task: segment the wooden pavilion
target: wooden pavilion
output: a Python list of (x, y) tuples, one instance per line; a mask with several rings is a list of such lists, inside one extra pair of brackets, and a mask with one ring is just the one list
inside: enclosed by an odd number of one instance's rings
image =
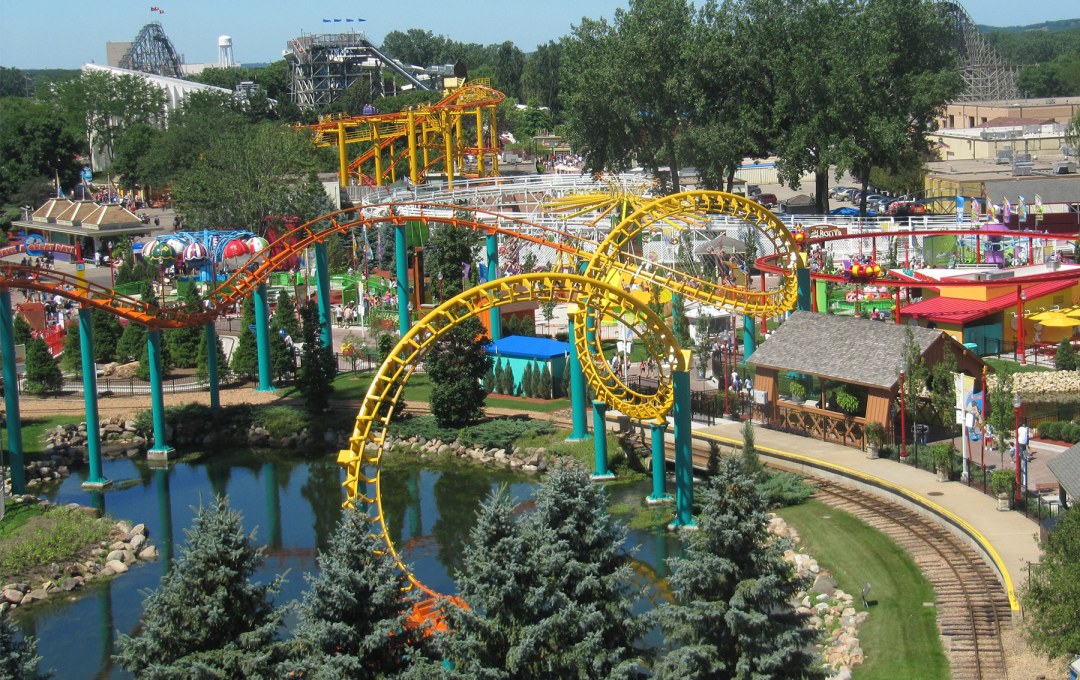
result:
[[(747, 360), (755, 369), (754, 389), (762, 417), (768, 426), (860, 448), (865, 447), (865, 425), (870, 422), (880, 422), (887, 431), (891, 430), (899, 387), (902, 356), (906, 339), (905, 326), (875, 320), (796, 311)], [(948, 350), (956, 357), (957, 371), (979, 379), (986, 365), (982, 359), (943, 331), (909, 325), (924, 363), (931, 366), (942, 360)], [(813, 401), (782, 400), (779, 389), (782, 376), (795, 376), (821, 388), (828, 382), (842, 384), (846, 390), (860, 398), (860, 412), (853, 414), (845, 413), (826, 401), (826, 389), (819, 389), (820, 397)]]

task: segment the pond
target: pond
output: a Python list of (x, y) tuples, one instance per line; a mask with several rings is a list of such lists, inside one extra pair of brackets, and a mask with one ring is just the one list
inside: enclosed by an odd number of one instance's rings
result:
[[(256, 532), (256, 543), (267, 545), (267, 561), (254, 579), (263, 583), (280, 573), (287, 573), (287, 582), (276, 600), (281, 603), (300, 598), (306, 587), (303, 573), (317, 571), (317, 550), (326, 547), (342, 513), (341, 470), (332, 457), (311, 461), (271, 460), (251, 452), (234, 452), (210, 456), (190, 455), (166, 468), (150, 469), (145, 461), (121, 460), (105, 462), (104, 474), (113, 484), (109, 491), (94, 498), (80, 487), (84, 477), (75, 474), (45, 496), (54, 503), (100, 504), (111, 517), (145, 523), (162, 556), (158, 561), (137, 566), (119, 577), (65, 596), (53, 595), (50, 600), (18, 614), (14, 621), (24, 632), (37, 636), (42, 671), (51, 670), (61, 679), (131, 677), (110, 660), (118, 633), (132, 634), (137, 628), (146, 591), (157, 587), (170, 558), (177, 556), (197, 507), (226, 492), (232, 507), (242, 512), (244, 529)], [(527, 502), (533, 490), (534, 479), (474, 466), (427, 468), (399, 462), (384, 470), (384, 508), (393, 539), (404, 559), (427, 586), (450, 595), (456, 591), (451, 575), (459, 563), (480, 503), (496, 486), (507, 482), (516, 501)], [(634, 549), (634, 582), (645, 590), (635, 607), (638, 612), (652, 608), (666, 591), (664, 558), (682, 553), (677, 536), (661, 531), (631, 531), (626, 546)], [(649, 492), (647, 483), (612, 486), (612, 499), (635, 508)], [(658, 645), (659, 635), (654, 629), (647, 642)]]

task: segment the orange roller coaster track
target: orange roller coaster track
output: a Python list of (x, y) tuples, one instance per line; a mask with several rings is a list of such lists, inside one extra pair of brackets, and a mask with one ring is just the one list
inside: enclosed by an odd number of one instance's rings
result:
[[(55, 271), (37, 271), (16, 265), (0, 265), (0, 287), (37, 290), (62, 296), (154, 328), (176, 328), (207, 323), (248, 295), (273, 272), (306, 247), (355, 228), (417, 221), (476, 229), (544, 245), (587, 265), (582, 275), (557, 271), (504, 277), (469, 289), (433, 309), (403, 335), (374, 376), (357, 417), (349, 448), (339, 452), (338, 462), (345, 470), (348, 505), (365, 504), (374, 510), (386, 548), (421, 595), (411, 618), (412, 624), (442, 626), (437, 594), (425, 587), (400, 560), (385, 523), (382, 507), (380, 461), (390, 416), (416, 366), (437, 338), (462, 320), (500, 306), (527, 300), (570, 304), (576, 320), (574, 339), (585, 378), (600, 400), (632, 417), (648, 420), (664, 417), (674, 405), (671, 382), (663, 382), (655, 394), (639, 394), (623, 383), (606, 362), (596, 333), (586, 332), (587, 320), (612, 320), (632, 329), (646, 350), (657, 362), (671, 358), (673, 371), (689, 371), (687, 353), (682, 352), (669, 325), (644, 302), (606, 280), (611, 274), (628, 275), (646, 284), (659, 286), (703, 303), (753, 315), (778, 314), (794, 307), (796, 295), (795, 269), (802, 266), (792, 237), (778, 220), (758, 204), (730, 194), (701, 191), (668, 196), (643, 205), (614, 228), (601, 243), (552, 228), (481, 209), (446, 204), (400, 203), (342, 210), (299, 225), (249, 260), (229, 279), (210, 292), (203, 306), (155, 306)], [(646, 260), (631, 252), (631, 240), (654, 224), (709, 214), (737, 215), (771, 241), (776, 254), (775, 267), (782, 276), (779, 290), (755, 291), (704, 280)]]

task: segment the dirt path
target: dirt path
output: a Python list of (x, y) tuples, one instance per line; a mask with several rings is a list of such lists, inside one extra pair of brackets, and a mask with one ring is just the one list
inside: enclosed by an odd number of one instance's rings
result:
[[(84, 414), (86, 410), (82, 396), (39, 398), (23, 395), (20, 399), (20, 411), (23, 416), (28, 417), (50, 415), (71, 415)], [(291, 405), (296, 400), (283, 397), (281, 391), (267, 392), (258, 391), (253, 387), (225, 389), (220, 391), (220, 402), (222, 406), (245, 404), (252, 405), (278, 403)], [(103, 417), (114, 416), (132, 417), (151, 407), (149, 394), (140, 396), (103, 397), (98, 400), (99, 415)], [(164, 395), (164, 401), (166, 406), (194, 403), (209, 405), (209, 392), (192, 392)]]

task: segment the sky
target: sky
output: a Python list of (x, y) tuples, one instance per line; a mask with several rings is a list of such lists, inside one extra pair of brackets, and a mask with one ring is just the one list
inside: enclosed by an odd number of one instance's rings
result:
[[(105, 42), (133, 41), (144, 24), (157, 20), (187, 64), (217, 62), (219, 35), (232, 36), (234, 60), (241, 63), (263, 63), (279, 60), (288, 40), (302, 35), (360, 30), (377, 46), (388, 32), (418, 28), (462, 42), (489, 44), (510, 40), (526, 52), (569, 33), (583, 16), (611, 18), (618, 7), (627, 7), (630, 0), (458, 0), (424, 0), (363, 2), (336, 0), (314, 2), (271, 0), (102, 0), (92, 3), (67, 0), (0, 0), (0, 24), (5, 28), (0, 44), (0, 66), (24, 69), (51, 68), (75, 69), (88, 62), (106, 63)], [(1028, 0), (1020, 11), (1015, 0), (959, 0), (976, 23), (994, 26), (1026, 25), (1051, 20), (1080, 18), (1079, 0)], [(337, 23), (325, 23), (323, 19), (343, 19)], [(149, 11), (155, 5), (165, 13)]]

